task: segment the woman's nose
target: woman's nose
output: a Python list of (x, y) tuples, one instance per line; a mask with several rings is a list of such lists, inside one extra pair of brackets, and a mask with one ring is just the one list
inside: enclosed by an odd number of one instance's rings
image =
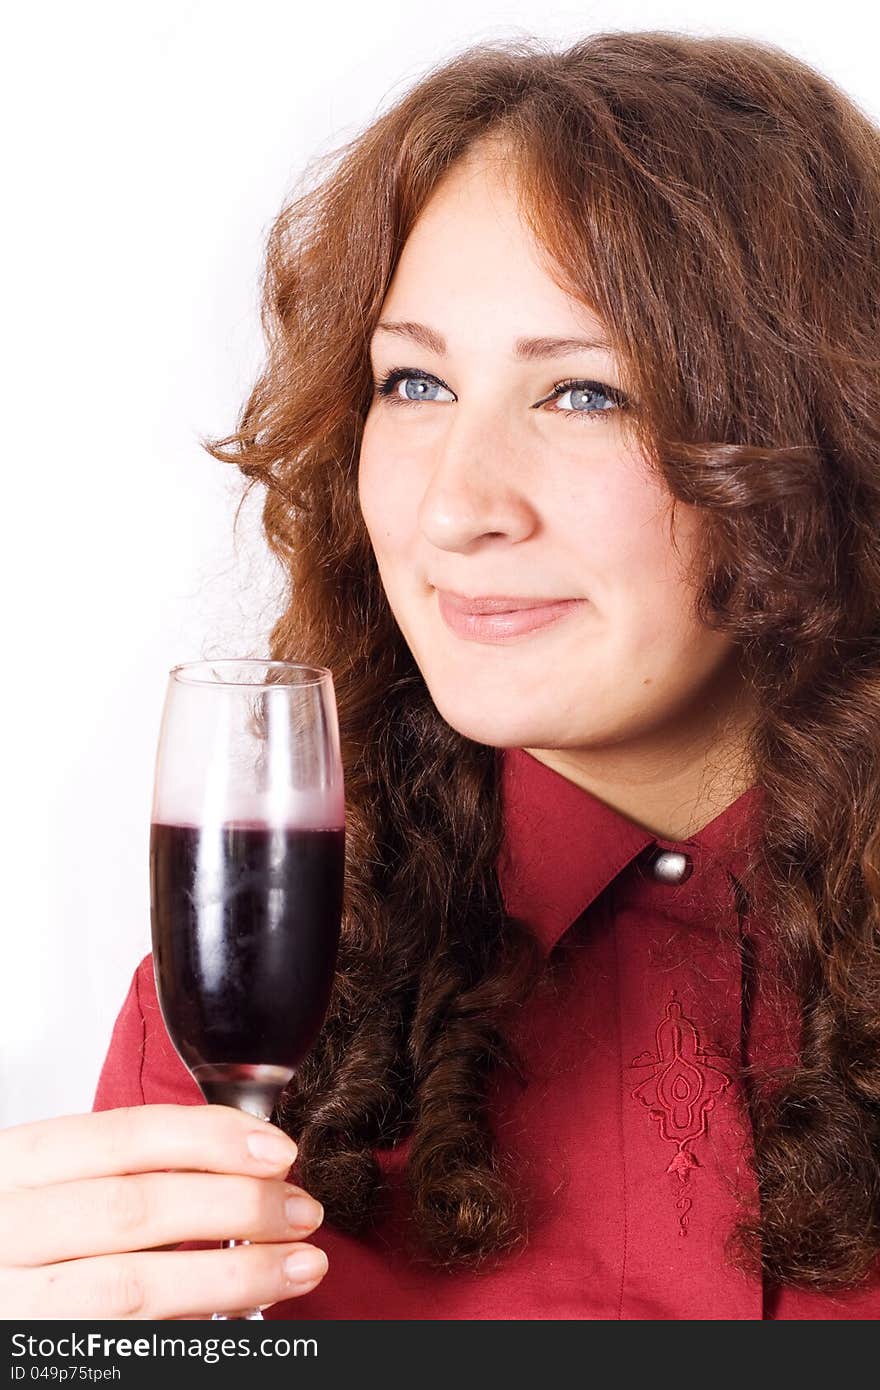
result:
[(525, 539), (536, 526), (536, 512), (523, 484), (522, 469), (514, 466), (515, 450), (503, 427), (491, 425), (485, 418), (468, 422), (461, 411), (436, 447), (419, 510), (420, 526), (427, 539), (438, 548), (460, 550), (487, 536), (503, 537), (511, 542)]

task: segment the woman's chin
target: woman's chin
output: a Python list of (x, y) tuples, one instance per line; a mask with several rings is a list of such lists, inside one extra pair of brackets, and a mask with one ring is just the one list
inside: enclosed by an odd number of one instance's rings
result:
[(527, 713), (517, 716), (508, 711), (461, 709), (458, 705), (446, 704), (435, 699), (437, 709), (444, 721), (463, 737), (474, 742), (493, 747), (514, 747), (543, 746), (549, 730)]

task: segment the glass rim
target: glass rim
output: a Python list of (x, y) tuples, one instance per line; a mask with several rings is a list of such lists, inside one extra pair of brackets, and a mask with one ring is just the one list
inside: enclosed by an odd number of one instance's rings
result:
[[(263, 658), (230, 658), (204, 659), (175, 664), (169, 671), (169, 677), (181, 683), (216, 688), (235, 688), (268, 691), (293, 688), (302, 688), (323, 683), (332, 678), (332, 671), (328, 668), (308, 664)], [(193, 673), (201, 669), (219, 669), (224, 667), (255, 667), (314, 673), (314, 679), (294, 681), (288, 685), (279, 682), (222, 680), (200, 678)]]

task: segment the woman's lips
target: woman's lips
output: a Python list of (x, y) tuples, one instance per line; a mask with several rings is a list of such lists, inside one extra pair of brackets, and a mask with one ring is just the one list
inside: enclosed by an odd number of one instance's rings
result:
[[(481, 610), (479, 600), (464, 600), (446, 591), (437, 590), (440, 613), (448, 627), (457, 635), (467, 640), (489, 643), (502, 643), (516, 637), (542, 629), (559, 620), (586, 601), (571, 599), (549, 601), (505, 599), (486, 600)], [(514, 604), (518, 602), (529, 605), (498, 611), (500, 605)]]

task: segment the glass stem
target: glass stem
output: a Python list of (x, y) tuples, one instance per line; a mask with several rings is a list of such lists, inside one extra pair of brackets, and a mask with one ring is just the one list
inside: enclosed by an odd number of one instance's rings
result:
[[(264, 1320), (262, 1309), (258, 1307), (235, 1313), (212, 1313), (212, 1320)], [(257, 1104), (253, 1102), (249, 1104), (239, 1104), (237, 1108), (244, 1110), (267, 1122), (270, 1120), (270, 1114)], [(252, 1243), (247, 1240), (228, 1239), (221, 1243), (221, 1249), (232, 1249), (238, 1246), (246, 1246)]]

